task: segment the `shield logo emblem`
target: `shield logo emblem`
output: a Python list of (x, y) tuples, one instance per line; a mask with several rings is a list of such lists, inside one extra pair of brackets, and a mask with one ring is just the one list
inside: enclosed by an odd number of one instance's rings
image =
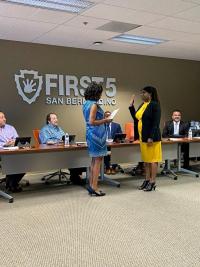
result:
[(15, 74), (15, 80), (18, 92), (18, 93), (23, 99), (23, 100), (29, 104), (33, 103), (40, 94), (40, 93), (42, 89), (42, 82), (43, 84), (42, 76), (40, 76), (38, 75), (38, 71), (30, 70), (20, 70), (20, 74), (19, 75)]

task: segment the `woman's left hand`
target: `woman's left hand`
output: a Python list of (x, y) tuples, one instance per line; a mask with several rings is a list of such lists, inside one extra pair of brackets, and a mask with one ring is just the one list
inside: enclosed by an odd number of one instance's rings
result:
[(153, 145), (153, 139), (152, 138), (148, 138), (147, 141), (148, 145)]

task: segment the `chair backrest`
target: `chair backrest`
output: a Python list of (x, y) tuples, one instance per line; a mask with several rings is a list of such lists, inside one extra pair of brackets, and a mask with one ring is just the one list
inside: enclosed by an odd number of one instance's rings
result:
[(126, 138), (130, 140), (133, 140), (134, 138), (134, 123), (132, 122), (127, 122), (129, 123), (125, 123), (125, 128)]
[(40, 130), (38, 129), (33, 129), (33, 135), (35, 143), (35, 146), (39, 146), (40, 142), (39, 136)]

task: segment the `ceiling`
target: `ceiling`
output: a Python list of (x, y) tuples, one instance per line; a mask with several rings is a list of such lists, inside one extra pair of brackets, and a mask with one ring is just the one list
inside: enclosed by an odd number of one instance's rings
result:
[[(200, 61), (200, 0), (89, 0), (96, 3), (92, 7), (83, 12), (79, 15), (69, 13), (31, 7), (8, 3), (4, 1), (0, 1), (0, 39), (22, 41), (27, 42), (80, 48), (105, 51), (133, 54), (185, 59), (196, 60)], [(125, 33), (136, 35), (159, 38), (169, 40), (166, 42), (152, 46), (132, 44), (128, 44), (111, 40), (111, 38), (120, 34), (115, 32), (96, 29), (111, 21), (143, 25)], [(96, 41), (100, 41), (104, 43), (99, 46), (92, 45)]]

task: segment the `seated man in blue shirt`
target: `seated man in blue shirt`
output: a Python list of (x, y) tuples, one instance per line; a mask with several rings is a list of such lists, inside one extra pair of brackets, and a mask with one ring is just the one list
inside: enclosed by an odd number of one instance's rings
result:
[(40, 131), (39, 137), (42, 144), (49, 144), (58, 143), (62, 141), (62, 136), (66, 135), (65, 134), (63, 130), (58, 126), (58, 122), (57, 115), (54, 113), (49, 113), (46, 118), (46, 124)]
[[(0, 147), (7, 146), (13, 146), (15, 142), (16, 137), (18, 137), (18, 135), (16, 129), (12, 126), (8, 124), (6, 124), (6, 118), (3, 112), (0, 111)], [(12, 192), (21, 192), (22, 190), (23, 189), (19, 186), (19, 182), (25, 174), (26, 173), (21, 173), (19, 174), (14, 174), (6, 175), (6, 179), (5, 177), (6, 183), (6, 189)]]
[[(66, 135), (65, 134), (61, 127), (58, 126), (58, 119), (56, 114), (54, 113), (49, 113), (46, 118), (46, 125), (44, 126), (43, 127), (40, 132), (39, 137), (41, 144), (52, 144), (62, 142), (62, 136)], [(70, 171), (70, 178), (73, 183), (77, 183), (84, 184), (84, 183), (81, 179), (81, 175), (84, 170), (85, 172), (85, 168), (72, 168), (74, 169), (69, 169)]]

